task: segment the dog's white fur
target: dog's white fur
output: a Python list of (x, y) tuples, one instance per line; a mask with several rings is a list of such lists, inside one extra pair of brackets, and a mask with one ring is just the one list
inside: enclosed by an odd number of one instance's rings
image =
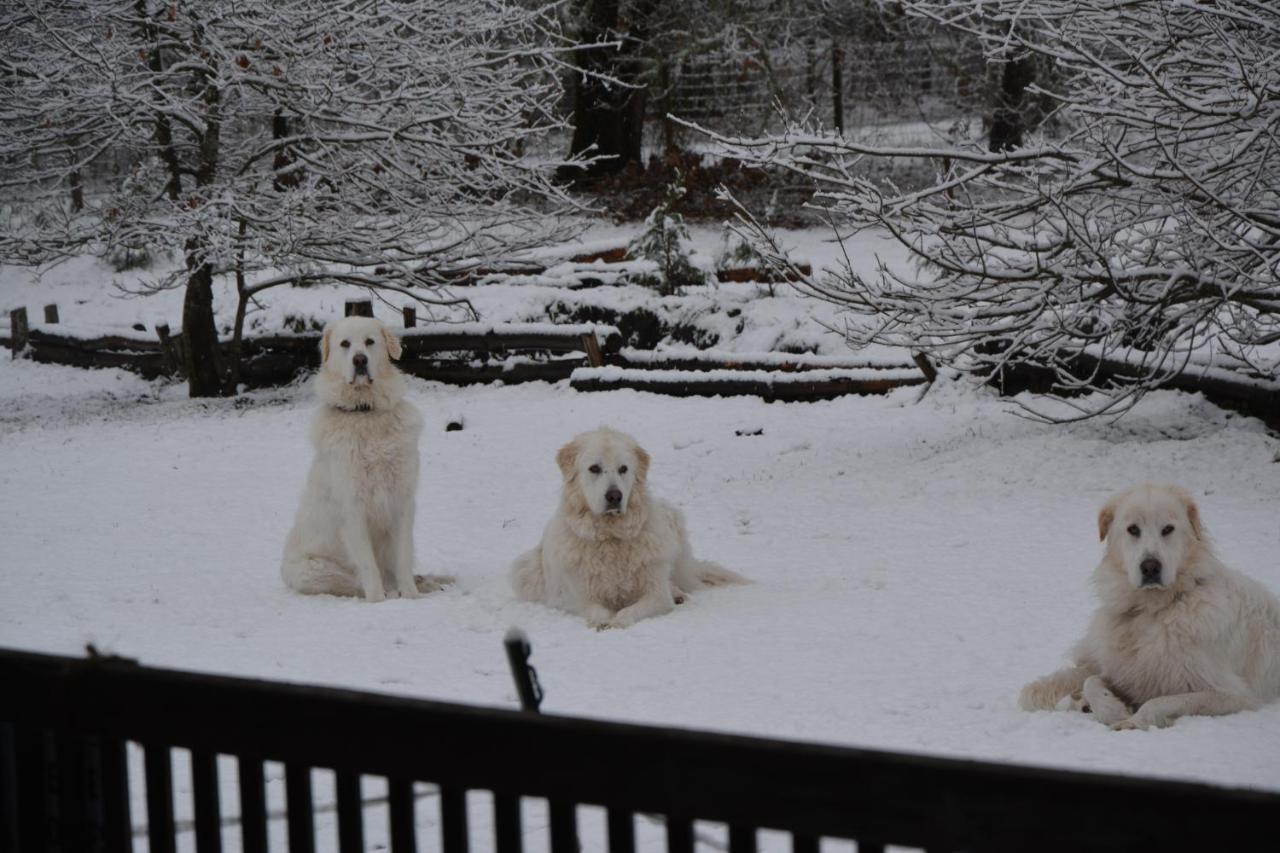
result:
[(667, 613), (690, 591), (701, 587), (746, 582), (742, 577), (714, 563), (693, 558), (683, 515), (676, 507), (649, 494), (646, 482), (651, 457), (629, 435), (604, 428), (579, 435), (559, 450), (556, 457), (563, 479), (561, 500), (537, 547), (519, 556), (512, 567), (512, 584), (518, 599), (545, 603), (582, 616), (597, 629), (627, 627), (642, 619)]
[[(1075, 665), (1031, 683), (1022, 691), (1019, 702), (1024, 709), (1087, 708), (1101, 721), (1117, 729), (1164, 727), (1184, 715), (1218, 715), (1256, 708), (1280, 695), (1280, 603), (1262, 584), (1223, 565), (1213, 554), (1197, 508), (1189, 494), (1179, 487), (1148, 484), (1131, 488), (1108, 501), (1099, 514), (1099, 533), (1107, 549), (1093, 577), (1101, 601), (1084, 638), (1074, 650)], [(1148, 561), (1148, 577), (1144, 580), (1142, 564)]]
[[(414, 575), (413, 519), (419, 470), (418, 441), (423, 422), (417, 410), (404, 399), (404, 379), (392, 363), (401, 353), (399, 340), (377, 320), (350, 316), (328, 324), (321, 339), (322, 365), (314, 384), (321, 404), (311, 429), (314, 457), (293, 526), (285, 545), (281, 571), (286, 585), (302, 593), (362, 596), (373, 603), (392, 595), (415, 598), (420, 590)], [(362, 357), (367, 367), (358, 370)]]

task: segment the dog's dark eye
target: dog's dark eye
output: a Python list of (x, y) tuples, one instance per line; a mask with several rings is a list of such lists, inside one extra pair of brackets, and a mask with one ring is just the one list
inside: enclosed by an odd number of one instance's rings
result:
[(343, 348), (349, 348), (350, 346), (350, 341), (348, 340), (344, 340), (339, 344)]
[(1171, 524), (1164, 527), (1161, 532), (1162, 536), (1166, 536), (1172, 533), (1175, 527)]
[(617, 470), (621, 474), (626, 474), (628, 470), (628, 466), (624, 465)]
[(1137, 537), (1140, 533), (1140, 528), (1136, 525), (1131, 525), (1127, 528), (1127, 532), (1131, 535)]
[(600, 474), (602, 470), (601, 466), (598, 464), (594, 464), (589, 467), (590, 473), (595, 474)]
[(368, 348), (369, 347), (373, 346), (374, 344), (375, 343), (373, 339), (367, 339), (365, 340), (365, 344)]

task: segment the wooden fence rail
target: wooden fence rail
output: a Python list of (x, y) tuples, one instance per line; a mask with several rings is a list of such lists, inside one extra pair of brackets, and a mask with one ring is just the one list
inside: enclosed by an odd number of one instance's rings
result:
[(284, 763), (290, 853), (316, 849), (311, 768), (336, 772), (339, 851), (365, 849), (359, 779), (366, 774), (387, 778), (391, 852), (415, 851), (420, 813), (411, 787), (417, 780), (436, 783), (438, 839), (445, 853), (470, 850), (466, 792), (492, 791), (495, 847), (499, 853), (523, 850), (520, 798), (545, 798), (551, 806), (549, 846), (553, 853), (578, 853), (576, 805), (605, 807), (609, 853), (636, 850), (635, 815), (661, 816), (668, 852), (692, 853), (696, 820), (726, 824), (730, 851), (754, 851), (760, 827), (791, 833), (793, 850), (816, 851), (821, 837), (857, 839), (860, 853), (891, 843), (937, 851), (1066, 851), (1271, 850), (1280, 800), (1276, 793), (1003, 765), (588, 720), (409, 699), (358, 692), (155, 669), (112, 658), (79, 659), (0, 650), (0, 782), (0, 851), (131, 851), (130, 777), (125, 760), (126, 743), (140, 744), (145, 752), (147, 839), (152, 853), (174, 850), (172, 749), (191, 750), (196, 853), (221, 851), (217, 756), (235, 756), (239, 763), (241, 846), (248, 853), (266, 850), (263, 761)]

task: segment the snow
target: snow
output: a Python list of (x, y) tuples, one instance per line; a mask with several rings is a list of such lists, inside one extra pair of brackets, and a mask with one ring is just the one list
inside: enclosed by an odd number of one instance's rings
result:
[(401, 337), (425, 338), (440, 336), (467, 335), (471, 336), (494, 335), (549, 335), (569, 337), (580, 337), (594, 334), (601, 343), (611, 336), (620, 334), (617, 327), (604, 324), (504, 323), (473, 323), (433, 324), (400, 331)]
[[(180, 387), (152, 385), (119, 371), (91, 371), (7, 361), (0, 364), (0, 554), (0, 645), (77, 655), (86, 643), (154, 665), (348, 687), (504, 707), (516, 705), (500, 639), (512, 625), (528, 631), (551, 712), (908, 751), (1280, 789), (1280, 704), (1224, 718), (1188, 718), (1165, 731), (1113, 733), (1081, 714), (1020, 712), (1013, 702), (1023, 683), (1060, 665), (1093, 607), (1088, 575), (1099, 554), (1093, 517), (1107, 495), (1136, 480), (1173, 480), (1193, 490), (1223, 558), (1279, 592), (1280, 443), (1255, 421), (1225, 413), (1193, 395), (1156, 392), (1120, 422), (1053, 427), (1009, 416), (1009, 402), (944, 381), (916, 404), (919, 388), (812, 404), (766, 404), (754, 399), (674, 399), (630, 391), (578, 394), (562, 383), (456, 388), (409, 379), (410, 395), (427, 417), (417, 531), (421, 569), (458, 576), (457, 587), (425, 599), (378, 604), (291, 595), (278, 580), (278, 558), (308, 463), (309, 393), (301, 386), (217, 401), (186, 401)], [(574, 616), (513, 600), (505, 577), (510, 559), (535, 543), (557, 497), (556, 449), (576, 431), (606, 423), (632, 432), (653, 453), (653, 489), (685, 507), (696, 551), (753, 578), (753, 585), (698, 593), (676, 611), (624, 631), (595, 633)], [(445, 422), (460, 415), (466, 430), (445, 433)]]
[(805, 353), (767, 352), (754, 353), (712, 349), (700, 349), (690, 346), (673, 345), (663, 346), (656, 350), (621, 349), (619, 354), (630, 364), (661, 363), (673, 360), (712, 363), (739, 361), (783, 367), (792, 367), (810, 370), (817, 368), (853, 368), (857, 367), (881, 369), (900, 368), (907, 365), (907, 360), (902, 353), (887, 352), (879, 355), (866, 355), (822, 356)]
[(715, 369), (700, 371), (607, 367), (580, 367), (574, 370), (570, 380), (615, 383), (634, 381), (661, 383), (713, 382), (751, 382), (772, 385), (842, 381), (924, 381), (919, 369), (841, 368), (816, 369), (794, 372), (782, 372), (766, 370)]

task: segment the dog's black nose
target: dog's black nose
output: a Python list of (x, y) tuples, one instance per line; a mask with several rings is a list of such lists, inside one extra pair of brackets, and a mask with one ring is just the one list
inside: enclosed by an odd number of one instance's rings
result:
[(620, 490), (616, 488), (609, 488), (605, 494), (605, 498), (608, 505), (613, 506), (617, 506), (621, 504), (622, 494)]
[(1157, 585), (1161, 583), (1162, 564), (1159, 560), (1152, 558), (1146, 558), (1140, 564), (1140, 568), (1142, 581), (1142, 585)]
[(363, 353), (357, 353), (352, 358), (352, 364), (358, 367), (363, 367), (367, 366), (368, 360), (367, 356)]

